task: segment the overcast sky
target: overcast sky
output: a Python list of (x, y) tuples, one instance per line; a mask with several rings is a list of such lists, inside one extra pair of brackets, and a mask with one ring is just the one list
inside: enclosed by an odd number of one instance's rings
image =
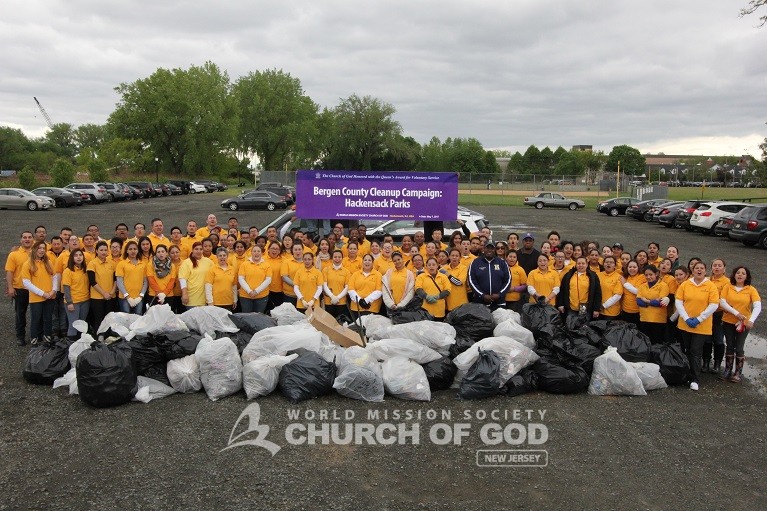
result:
[(697, 0), (439, 1), (265, 1), (121, 0), (4, 0), (0, 20), (0, 124), (20, 128), (30, 136), (41, 136), (47, 127), (32, 98), (37, 96), (54, 122), (104, 124), (118, 101), (114, 86), (149, 76), (158, 68), (186, 68), (212, 60), (234, 80), (250, 71), (278, 68), (300, 79), (307, 94), (320, 105), (331, 107), (351, 94), (370, 95), (394, 105), (404, 133), (423, 143), (434, 137), (476, 137), (485, 147), (523, 150), (530, 145), (570, 148), (573, 144), (590, 144), (607, 152), (615, 145), (628, 144), (646, 152), (673, 154), (759, 154), (758, 145), (767, 135), (767, 26), (757, 30), (758, 15), (740, 19), (739, 11), (748, 1)]

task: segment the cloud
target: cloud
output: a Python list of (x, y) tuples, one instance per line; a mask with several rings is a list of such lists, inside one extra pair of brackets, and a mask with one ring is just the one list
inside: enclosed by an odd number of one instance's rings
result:
[(730, 152), (735, 146), (757, 155), (767, 116), (761, 99), (767, 78), (767, 63), (762, 56), (767, 29), (757, 30), (749, 19), (738, 19), (739, 6), (715, 0), (538, 1), (496, 2), (421, 1), (223, 2), (174, 1), (152, 2), (129, 0), (123, 2), (12, 0), (0, 21), (1, 63), (4, 74), (0, 87), (0, 124), (20, 126), (28, 134), (39, 133), (45, 125), (31, 97), (37, 95), (55, 122), (104, 123), (118, 100), (114, 87), (149, 75), (158, 68), (184, 68), (211, 60), (227, 71), (232, 80), (258, 69), (279, 68), (300, 79), (307, 93), (319, 104), (330, 107), (351, 94), (371, 95), (393, 104), (405, 133), (424, 143), (432, 137), (476, 137), (487, 147), (565, 146), (587, 143), (608, 150), (618, 143), (650, 148), (695, 147), (708, 154)]

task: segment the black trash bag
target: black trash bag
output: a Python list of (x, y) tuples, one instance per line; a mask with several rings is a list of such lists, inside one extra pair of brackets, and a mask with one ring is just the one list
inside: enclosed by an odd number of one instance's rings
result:
[(127, 342), (123, 340), (107, 345), (97, 340), (91, 344), (90, 348), (82, 352), (77, 358), (76, 367), (78, 390), (81, 400), (87, 404), (98, 408), (116, 406), (130, 401), (137, 391), (137, 375), (131, 359), (131, 348)]
[(500, 358), (493, 350), (480, 350), (478, 359), (468, 370), (467, 374), (460, 383), (459, 393), (459, 397), (463, 399), (482, 399), (494, 396), (498, 394), (500, 390), (499, 388)]
[(616, 348), (620, 356), (627, 362), (649, 362), (650, 358), (652, 345), (648, 336), (638, 330), (634, 324), (623, 322), (619, 324), (615, 324), (603, 334), (603, 340), (608, 344)]
[(589, 387), (590, 378), (582, 368), (576, 365), (560, 365), (556, 361), (549, 358), (541, 358), (532, 366), (532, 370), (538, 375), (538, 388), (547, 392), (558, 394), (571, 394), (585, 391)]
[(529, 367), (522, 370), (507, 381), (506, 385), (501, 389), (501, 393), (505, 394), (510, 397), (513, 397), (534, 391), (538, 389), (538, 374)]
[(253, 334), (266, 328), (277, 326), (277, 320), (263, 313), (235, 313), (229, 315), (229, 319), (234, 323), (237, 328), (248, 333)]
[(548, 304), (531, 303), (523, 304), (523, 311), (521, 316), (522, 326), (526, 328), (532, 332), (536, 340), (543, 336), (547, 338), (553, 337), (564, 326), (559, 311), (554, 307)]
[(389, 313), (389, 318), (393, 324), (401, 324), (410, 323), (418, 321), (434, 321), (434, 316), (424, 309), (419, 309), (414, 311), (403, 310), (391, 311)]
[(566, 329), (570, 331), (578, 329), (588, 323), (588, 316), (581, 314), (570, 314), (568, 313), (565, 317), (565, 325)]
[(444, 356), (441, 358), (422, 365), (425, 372), (432, 392), (439, 390), (449, 389), (453, 382), (458, 369), (449, 357)]
[(601, 335), (615, 326), (622, 323), (626, 323), (621, 320), (603, 319), (598, 320), (590, 321), (587, 325), (590, 329), (595, 331)]
[(241, 331), (232, 333), (226, 332), (221, 332), (215, 331), (215, 338), (218, 339), (226, 337), (230, 339), (237, 347), (239, 354), (242, 355), (242, 353), (245, 348), (249, 343), (253, 336), (254, 335), (245, 331)]
[(154, 339), (160, 347), (162, 353), (166, 360), (172, 360), (185, 357), (194, 354), (199, 343), (203, 336), (196, 332), (181, 330), (178, 331), (173, 331), (154, 336)]
[(121, 335), (110, 328), (109, 327), (106, 331), (102, 332), (97, 335), (97, 340), (103, 342), (108, 339), (112, 338), (113, 339), (118, 339), (122, 337)]
[(171, 386), (170, 382), (167, 375), (167, 362), (163, 362), (144, 369), (144, 374), (139, 375), (149, 378), (162, 382), (166, 385)]
[(477, 341), (493, 336), (495, 326), (490, 309), (482, 304), (474, 303), (466, 303), (454, 309), (446, 315), (445, 322), (453, 326), (456, 330), (456, 337), (465, 337)]
[(687, 356), (684, 354), (679, 343), (674, 343), (670, 344), (656, 344), (651, 347), (651, 362), (659, 365), (661, 375), (668, 385), (684, 385), (687, 381), (689, 370), (689, 364)]
[(603, 351), (584, 342), (577, 342), (568, 338), (555, 340), (552, 344), (550, 348), (560, 363), (567, 365), (576, 365), (580, 367), (590, 376), (593, 371), (593, 363), (595, 359), (601, 355)]
[(328, 362), (315, 352), (306, 352), (282, 368), (279, 375), (279, 388), (283, 395), (292, 403), (296, 403), (331, 393), (333, 389), (333, 384), (336, 377), (336, 366), (334, 362)]
[(61, 339), (56, 342), (49, 342), (33, 346), (30, 350), (26, 358), (22, 373), (25, 380), (32, 384), (52, 385), (54, 380), (62, 376), (70, 369), (70, 365), (68, 357), (68, 349), (71, 343), (68, 339)]
[(162, 351), (159, 344), (152, 337), (144, 336), (136, 336), (128, 342), (131, 352), (131, 358), (135, 368), (137, 376), (149, 376), (145, 373), (152, 367), (160, 364), (165, 365), (167, 360)]
[(398, 308), (397, 312), (404, 311), (412, 311), (410, 312), (422, 310), (423, 299), (415, 295), (404, 307)]
[(456, 342), (449, 347), (449, 357), (453, 359), (465, 351), (470, 348), (477, 342), (473, 339), (461, 336), (456, 336)]
[(575, 330), (568, 331), (568, 337), (574, 342), (578, 344), (587, 343), (598, 348), (602, 351), (608, 347), (602, 340), (602, 333), (590, 327), (593, 322), (590, 322)]

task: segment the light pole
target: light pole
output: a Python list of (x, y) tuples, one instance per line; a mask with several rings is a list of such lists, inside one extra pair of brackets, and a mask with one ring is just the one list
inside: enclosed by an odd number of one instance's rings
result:
[(155, 169), (156, 179), (156, 183), (159, 184), (159, 158), (157, 157), (154, 158), (155, 164)]

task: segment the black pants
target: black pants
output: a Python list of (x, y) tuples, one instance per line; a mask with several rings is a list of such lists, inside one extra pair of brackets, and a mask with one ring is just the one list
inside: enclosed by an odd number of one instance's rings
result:
[(710, 339), (711, 335), (701, 334), (695, 334), (684, 330), (680, 330), (683, 348), (687, 355), (690, 368), (689, 377), (689, 381), (698, 383), (700, 378), (702, 362), (702, 356), (703, 346), (707, 339)]
[(297, 298), (296, 296), (292, 296), (284, 295), (283, 303), (290, 303), (295, 306), (297, 305)]
[(640, 322), (639, 330), (649, 337), (652, 344), (664, 344), (668, 339), (666, 330), (666, 323), (644, 322)]
[(621, 313), (621, 318), (622, 320), (627, 322), (632, 323), (638, 327), (639, 327), (640, 320), (640, 316), (638, 312), (637, 313), (633, 313), (625, 312), (625, 311)]
[(325, 304), (325, 311), (331, 315), (337, 320), (343, 316), (344, 318), (348, 319), (349, 314), (348, 314), (346, 305), (333, 305)]
[(17, 340), (24, 340), (26, 337), (27, 311), (29, 306), (29, 291), (24, 288), (20, 289), (15, 289), (14, 307), (15, 311), (15, 328)]
[(66, 308), (63, 303), (64, 295), (62, 292), (57, 292), (52, 317), (52, 327), (53, 335), (57, 335), (63, 337), (67, 335), (68, 326), (68, 320)]
[(726, 351), (728, 355), (734, 355), (738, 357), (745, 357), (744, 350), (745, 341), (750, 330), (744, 328), (743, 332), (737, 332), (735, 324), (729, 323), (723, 323), (723, 329), (726, 342)]
[(283, 292), (276, 292), (270, 291), (268, 296), (269, 300), (268, 299), (267, 307), (265, 313), (267, 313), (276, 307), (280, 306), (284, 301), (284, 296), (285, 296)]
[(713, 349), (713, 354), (714, 364), (720, 364), (724, 356), (725, 349), (724, 332), (722, 323), (723, 311), (717, 311), (712, 316), (713, 323), (712, 328), (712, 335), (706, 343), (704, 344), (702, 357), (705, 362), (710, 362), (712, 357), (712, 347)]
[(93, 299), (92, 297), (90, 305), (90, 315), (89, 326), (94, 336), (106, 315), (114, 310), (114, 300), (98, 299)]

